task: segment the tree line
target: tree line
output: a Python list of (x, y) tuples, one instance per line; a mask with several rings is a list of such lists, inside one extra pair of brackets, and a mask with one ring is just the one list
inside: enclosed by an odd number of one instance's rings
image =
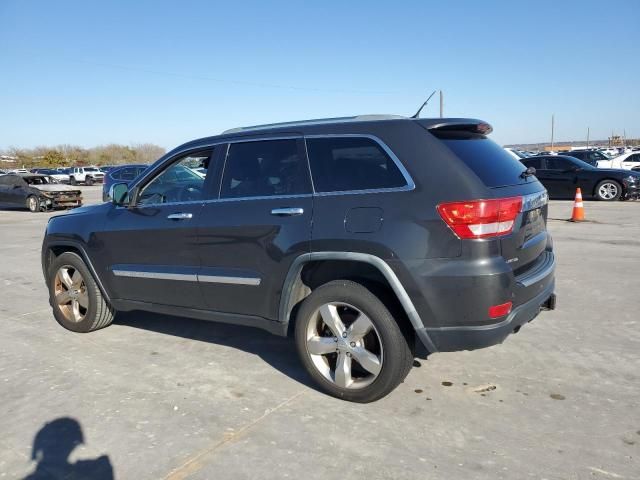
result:
[[(5, 157), (15, 160), (14, 166), (26, 169), (40, 167), (54, 168), (58, 167), (95, 165), (99, 166), (137, 163), (148, 164), (158, 159), (165, 153), (165, 149), (153, 144), (145, 143), (128, 146), (116, 144), (103, 145), (91, 148), (84, 148), (73, 145), (61, 145), (53, 147), (44, 146), (26, 149), (11, 148), (1, 154)], [(6, 168), (11, 164), (3, 163)]]

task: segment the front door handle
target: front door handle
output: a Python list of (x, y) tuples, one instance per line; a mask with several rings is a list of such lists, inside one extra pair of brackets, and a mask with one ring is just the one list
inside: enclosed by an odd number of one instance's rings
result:
[(185, 213), (182, 212), (178, 213), (174, 213), (167, 216), (167, 219), (176, 220), (183, 220), (190, 219), (194, 216), (193, 215), (192, 213)]
[(296, 216), (301, 215), (304, 213), (304, 209), (299, 207), (290, 207), (286, 208), (276, 208), (271, 210), (271, 214), (277, 216)]

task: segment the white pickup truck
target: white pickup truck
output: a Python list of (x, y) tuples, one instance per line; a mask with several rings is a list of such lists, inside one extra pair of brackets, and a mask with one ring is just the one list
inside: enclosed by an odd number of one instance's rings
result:
[(94, 166), (89, 166), (87, 167), (76, 167), (72, 168), (69, 174), (71, 185), (76, 185), (82, 183), (89, 186), (95, 183), (99, 183), (103, 182), (104, 178), (104, 173), (98, 168)]

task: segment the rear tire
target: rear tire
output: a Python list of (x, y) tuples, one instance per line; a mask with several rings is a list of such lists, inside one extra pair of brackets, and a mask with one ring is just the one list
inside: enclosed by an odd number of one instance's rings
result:
[(619, 200), (622, 194), (622, 186), (617, 182), (613, 180), (603, 180), (597, 184), (595, 191), (595, 195), (598, 200), (605, 201), (614, 201)]
[(74, 186), (78, 185), (77, 184), (77, 182), (75, 178), (75, 177), (71, 177), (70, 180), (70, 184)]
[(302, 303), (296, 317), (295, 340), (298, 352), (304, 367), (322, 390), (332, 396), (353, 402), (368, 403), (386, 396), (402, 382), (410, 370), (413, 363), (410, 336), (405, 335), (389, 310), (382, 301), (361, 284), (345, 280), (336, 280), (316, 288)]
[(60, 325), (69, 330), (76, 332), (89, 332), (103, 328), (112, 323), (114, 316), (114, 311), (105, 300), (91, 273), (83, 260), (78, 254), (71, 252), (65, 252), (58, 256), (52, 263), (48, 271), (48, 284), (51, 304), (54, 316)]
[(29, 212), (36, 213), (40, 211), (40, 200), (35, 195), (31, 195), (27, 198), (26, 202), (26, 206), (31, 211)]

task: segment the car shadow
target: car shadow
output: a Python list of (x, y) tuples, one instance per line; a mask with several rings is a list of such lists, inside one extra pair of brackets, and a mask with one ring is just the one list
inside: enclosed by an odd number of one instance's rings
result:
[(173, 316), (141, 311), (131, 312), (119, 312), (116, 316), (114, 323), (126, 326), (174, 336), (233, 348), (257, 355), (265, 362), (294, 380), (314, 390), (318, 389), (302, 366), (292, 339), (274, 335), (257, 328)]
[(80, 445), (86, 443), (80, 423), (76, 419), (68, 417), (60, 417), (44, 424), (34, 437), (31, 459), (37, 462), (34, 471), (22, 480), (72, 479), (113, 480), (114, 476), (113, 468), (108, 455), (103, 455), (97, 458), (80, 460), (71, 463), (69, 459), (75, 449)]

